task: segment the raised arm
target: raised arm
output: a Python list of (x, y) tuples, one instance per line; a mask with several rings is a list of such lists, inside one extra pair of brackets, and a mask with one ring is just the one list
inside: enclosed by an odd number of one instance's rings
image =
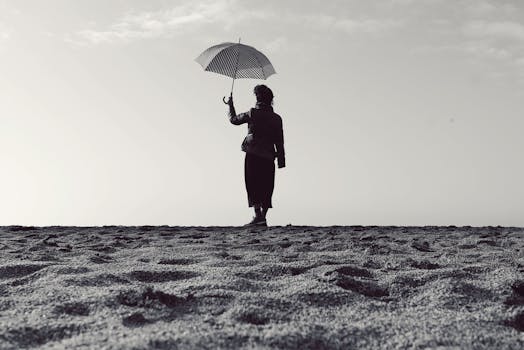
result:
[(229, 106), (229, 112), (228, 114), (230, 122), (235, 125), (240, 125), (244, 123), (247, 123), (249, 118), (249, 113), (242, 113), (237, 115), (234, 106), (232, 96), (230, 96), (227, 102)]

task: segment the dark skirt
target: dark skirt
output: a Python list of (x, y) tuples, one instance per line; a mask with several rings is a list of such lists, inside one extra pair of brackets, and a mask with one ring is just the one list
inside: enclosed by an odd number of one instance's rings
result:
[(245, 160), (245, 182), (248, 198), (249, 207), (258, 206), (266, 208), (272, 208), (272, 196), (274, 188), (275, 168), (274, 160), (267, 159), (250, 153), (246, 153)]

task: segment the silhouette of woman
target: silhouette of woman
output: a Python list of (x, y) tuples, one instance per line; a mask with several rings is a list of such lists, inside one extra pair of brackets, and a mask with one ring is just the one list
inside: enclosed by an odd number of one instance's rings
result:
[(248, 123), (248, 133), (243, 142), (241, 148), (245, 153), (245, 163), (244, 167), (246, 187), (249, 207), (254, 207), (255, 217), (245, 226), (267, 226), (266, 216), (268, 209), (272, 207), (272, 196), (274, 188), (275, 168), (274, 161), (277, 157), (278, 168), (285, 168), (285, 158), (282, 120), (280, 116), (273, 111), (273, 94), (270, 88), (264, 85), (258, 85), (253, 89), (257, 101), (255, 107), (244, 113), (236, 114), (231, 95), (227, 102), (229, 106), (229, 119), (232, 124), (237, 125)]

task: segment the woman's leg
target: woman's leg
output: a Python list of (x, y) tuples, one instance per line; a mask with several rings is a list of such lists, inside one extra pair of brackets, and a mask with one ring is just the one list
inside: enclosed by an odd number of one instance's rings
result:
[(261, 217), (264, 219), (266, 219), (266, 215), (269, 209), (270, 208), (264, 207), (261, 210)]
[(263, 217), (263, 211), (261, 207), (256, 205), (255, 204), (254, 209), (256, 217), (256, 218), (260, 218)]

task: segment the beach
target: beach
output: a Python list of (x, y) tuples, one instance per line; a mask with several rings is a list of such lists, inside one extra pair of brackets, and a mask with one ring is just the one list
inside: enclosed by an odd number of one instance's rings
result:
[(524, 229), (504, 227), (412, 227), (350, 226), (314, 227), (290, 225), (264, 228), (224, 227), (116, 226), (94, 227), (33, 227), (13, 226), (0, 228), (0, 349), (298, 349), (524, 349)]

